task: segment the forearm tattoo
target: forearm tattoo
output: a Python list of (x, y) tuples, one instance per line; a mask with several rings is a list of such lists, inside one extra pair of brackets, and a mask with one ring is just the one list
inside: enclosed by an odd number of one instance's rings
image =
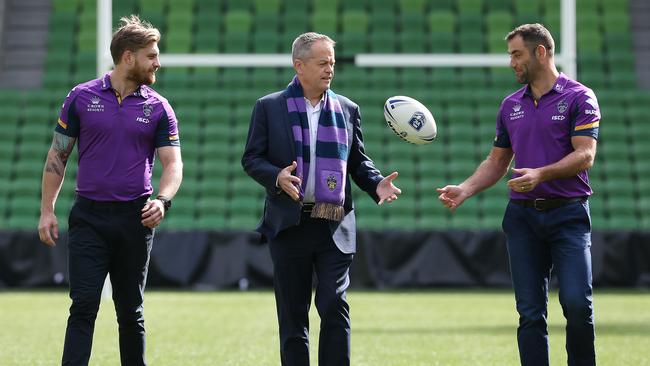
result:
[(68, 159), (73, 149), (76, 138), (67, 136), (55, 131), (50, 151), (47, 160), (45, 170), (60, 176), (64, 176), (65, 168)]

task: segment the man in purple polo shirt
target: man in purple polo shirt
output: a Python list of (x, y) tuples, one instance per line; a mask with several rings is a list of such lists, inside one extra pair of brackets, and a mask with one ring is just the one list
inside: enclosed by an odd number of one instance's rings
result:
[(591, 239), (591, 223), (587, 198), (591, 193), (587, 172), (594, 162), (600, 115), (598, 103), (592, 90), (558, 72), (554, 64), (554, 41), (550, 33), (541, 24), (527, 24), (518, 27), (507, 35), (510, 64), (519, 82), (527, 85), (503, 100), (497, 118), (497, 131), (493, 149), (473, 175), (459, 185), (449, 185), (438, 190), (440, 202), (453, 211), (468, 198), (495, 184), (505, 175), (514, 155), (513, 177), (507, 183), (510, 190), (510, 200), (503, 219), (503, 228), (506, 234), (509, 257), (517, 310), (520, 316), (518, 332), (519, 353), (522, 365), (548, 365), (547, 298), (551, 269), (556, 274), (559, 285), (559, 298), (566, 320), (566, 347), (569, 365), (595, 365), (594, 333), (594, 319), (592, 302)]
[[(87, 365), (90, 357), (95, 318), (99, 307), (101, 291), (106, 275), (110, 274), (119, 329), (121, 365), (145, 365), (145, 335), (143, 311), (143, 295), (155, 227), (162, 221), (182, 180), (182, 165), (176, 118), (168, 101), (149, 87), (155, 80), (155, 73), (160, 67), (158, 56), (159, 30), (135, 16), (120, 19), (123, 24), (113, 35), (111, 50), (116, 69), (100, 78), (78, 85), (68, 94), (63, 105), (43, 173), (41, 211), (39, 226), (40, 240), (53, 247), (58, 236), (57, 218), (54, 214), (54, 205), (63, 181), (66, 163), (77, 139), (79, 155), (76, 196), (69, 218), (68, 253), (71, 304), (63, 353), (63, 365)], [(151, 177), (155, 154), (160, 160), (163, 170), (156, 200), (149, 199), (153, 192)]]

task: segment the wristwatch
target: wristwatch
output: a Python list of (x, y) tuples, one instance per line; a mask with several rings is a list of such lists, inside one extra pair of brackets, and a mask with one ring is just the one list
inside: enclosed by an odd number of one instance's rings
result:
[(163, 196), (157, 196), (156, 199), (162, 202), (163, 205), (166, 213), (169, 209), (170, 209), (172, 205), (172, 201), (169, 199)]

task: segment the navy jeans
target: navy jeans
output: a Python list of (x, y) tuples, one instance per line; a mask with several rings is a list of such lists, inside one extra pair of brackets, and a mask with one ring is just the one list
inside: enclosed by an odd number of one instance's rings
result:
[(284, 366), (308, 366), (310, 362), (309, 355), (309, 319), (308, 314), (311, 303), (313, 277), (315, 273), (317, 283), (314, 301), (321, 320), (318, 353), (318, 366), (343, 366), (350, 365), (350, 327), (349, 306), (346, 300), (346, 290), (349, 285), (349, 269), (354, 255), (341, 253), (334, 242), (327, 221), (322, 219), (311, 219), (308, 214), (303, 214), (300, 225), (286, 229), (270, 241), (270, 251), (274, 267), (274, 286), (279, 326), (281, 363)]
[(113, 289), (113, 298), (119, 326), (119, 340), (121, 364), (130, 366), (145, 365), (145, 335), (143, 309), (143, 299), (149, 259), (153, 238), (153, 229), (145, 227), (141, 224), (141, 210), (147, 198), (129, 202), (94, 202), (78, 196), (69, 215), (68, 257), (71, 305), (66, 332), (62, 364), (66, 366), (88, 365), (91, 351), (95, 319), (99, 308), (101, 293), (106, 275), (109, 273)]
[(591, 239), (591, 223), (588, 202), (576, 202), (558, 208), (542, 211), (509, 202), (503, 221), (503, 228), (506, 233), (511, 272), (516, 301), (516, 307), (519, 314), (519, 325), (517, 333), (521, 364), (526, 366), (537, 365), (549, 365), (549, 349), (547, 325), (547, 311), (548, 289), (551, 271), (557, 276), (559, 287), (559, 298), (566, 321), (566, 348), (569, 366), (595, 365), (594, 341), (595, 337), (592, 298)]

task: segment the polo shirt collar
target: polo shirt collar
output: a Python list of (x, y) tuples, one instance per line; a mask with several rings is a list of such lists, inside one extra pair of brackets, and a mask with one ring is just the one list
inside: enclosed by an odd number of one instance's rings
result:
[(565, 88), (568, 81), (568, 79), (565, 74), (561, 73), (560, 73), (553, 88), (555, 92), (563, 94), (565, 92)]
[[(101, 90), (103, 91), (112, 89), (111, 81), (109, 76), (113, 73), (112, 72), (108, 72), (103, 76), (102, 81)], [(133, 95), (142, 97), (143, 98), (148, 98), (148, 92), (144, 85), (140, 85), (133, 94)]]
[[(553, 91), (557, 93), (563, 94), (565, 92), (565, 88), (568, 81), (568, 79), (564, 73), (560, 73), (556, 81), (556, 82), (552, 88), (549, 92), (549, 93)], [(530, 85), (531, 84), (527, 84), (524, 89), (523, 92), (522, 96), (528, 96), (534, 99)]]

